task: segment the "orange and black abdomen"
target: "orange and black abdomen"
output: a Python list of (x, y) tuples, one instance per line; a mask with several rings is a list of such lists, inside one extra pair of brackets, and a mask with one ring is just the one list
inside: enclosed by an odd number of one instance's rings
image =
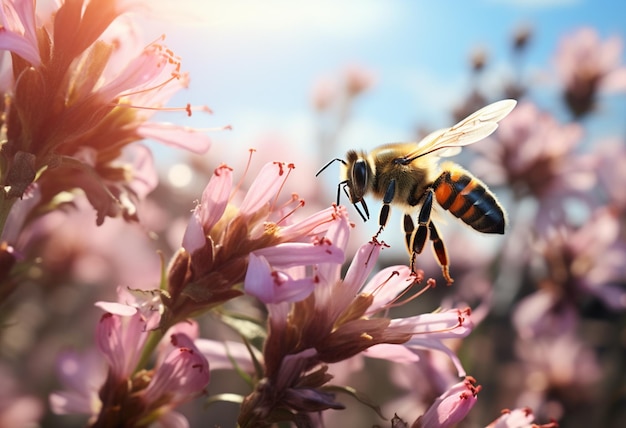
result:
[(453, 164), (449, 164), (435, 181), (433, 187), (437, 201), (441, 206), (476, 230), (485, 233), (496, 233), (503, 234), (505, 227), (505, 214), (495, 197), (482, 182), (461, 168)]

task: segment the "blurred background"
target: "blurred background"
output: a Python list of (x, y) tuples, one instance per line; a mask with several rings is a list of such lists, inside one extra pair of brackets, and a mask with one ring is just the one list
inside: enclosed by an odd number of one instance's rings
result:
[[(463, 302), (475, 309), (481, 324), (458, 348), (466, 369), (483, 387), (476, 407), (462, 427), (486, 426), (505, 408), (531, 407), (541, 423), (555, 418), (564, 427), (620, 427), (626, 425), (626, 192), (626, 55), (624, 51), (626, 4), (611, 1), (571, 0), (374, 1), (354, 0), (313, 2), (164, 0), (154, 3), (151, 18), (143, 20), (146, 42), (166, 33), (165, 43), (180, 57), (191, 78), (189, 89), (178, 93), (169, 105), (208, 105), (214, 113), (162, 118), (199, 129), (232, 126), (232, 130), (212, 131), (213, 144), (207, 156), (194, 157), (152, 144), (162, 183), (145, 204), (141, 227), (107, 221), (88, 244), (53, 221), (39, 251), (52, 253), (45, 286), (31, 285), (29, 303), (14, 308), (24, 330), (3, 345), (13, 360), (30, 356), (20, 369), (30, 381), (18, 387), (23, 394), (45, 400), (46, 392), (58, 387), (53, 375), (54, 356), (61, 348), (88, 346), (98, 316), (91, 308), (95, 287), (103, 298), (113, 298), (116, 284), (152, 288), (159, 276), (155, 246), (167, 256), (178, 246), (189, 214), (214, 168), (225, 162), (242, 175), (253, 147), (252, 166), (279, 159), (296, 165), (287, 190), (300, 194), (312, 212), (335, 201), (339, 172), (337, 163), (316, 178), (317, 169), (350, 149), (368, 150), (387, 142), (416, 140), (433, 130), (449, 126), (488, 103), (511, 97), (520, 102), (495, 135), (470, 147), (454, 159), (490, 186), (508, 213), (509, 225), (505, 236), (485, 236), (470, 230), (445, 212), (439, 227), (448, 248), (455, 285), (447, 288), (430, 251), (425, 251), (416, 264), (440, 285), (402, 313), (421, 313)], [(438, 393), (431, 376), (414, 367), (400, 368), (369, 361), (362, 364), (347, 383), (368, 391), (390, 417), (395, 411), (406, 420), (416, 417)], [(390, 246), (381, 259), (381, 266), (408, 263), (397, 212), (381, 237)], [(327, 424), (350, 420), (355, 426), (388, 425), (353, 400), (346, 399), (349, 410)], [(377, 201), (367, 201), (374, 218), (365, 224), (351, 207), (349, 211), (356, 226), (350, 241), (355, 249), (377, 231)], [(207, 420), (232, 427), (232, 405), (217, 405), (191, 420), (194, 427)], [(211, 380), (210, 393), (246, 391), (241, 382), (229, 383), (218, 374)], [(65, 338), (62, 332), (77, 319), (85, 319), (85, 333)], [(44, 426), (68, 426), (68, 421), (44, 412)], [(229, 334), (208, 322), (205, 336)], [(387, 390), (376, 386), (379, 378), (394, 386)], [(55, 302), (42, 307), (35, 300)]]

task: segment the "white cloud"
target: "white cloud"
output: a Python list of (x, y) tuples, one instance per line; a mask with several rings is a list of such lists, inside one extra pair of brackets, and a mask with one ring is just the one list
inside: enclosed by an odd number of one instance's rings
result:
[(328, 35), (346, 37), (361, 35), (380, 25), (393, 25), (394, 19), (401, 12), (401, 8), (392, 8), (385, 2), (350, 0), (337, 1), (331, 0), (318, 0), (314, 2), (296, 2), (285, 0), (232, 0), (227, 2), (211, 0), (178, 0), (174, 3), (170, 0), (158, 0), (151, 5), (159, 15), (166, 16), (169, 22), (175, 21), (188, 26), (196, 25), (209, 28), (212, 34), (223, 32), (248, 34), (261, 32), (265, 35), (280, 35), (288, 37), (304, 33), (321, 36)]

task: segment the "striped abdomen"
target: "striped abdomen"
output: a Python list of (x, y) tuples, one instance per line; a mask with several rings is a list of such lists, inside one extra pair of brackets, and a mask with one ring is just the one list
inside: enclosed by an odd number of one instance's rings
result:
[(505, 227), (505, 214), (495, 197), (481, 181), (457, 165), (449, 163), (443, 166), (444, 172), (433, 182), (433, 187), (437, 201), (441, 206), (476, 230), (485, 233), (496, 233), (503, 234)]

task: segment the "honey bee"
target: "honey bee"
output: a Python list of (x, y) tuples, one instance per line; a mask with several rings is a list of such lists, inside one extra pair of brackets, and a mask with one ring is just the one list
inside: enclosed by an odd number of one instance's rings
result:
[(411, 256), (410, 265), (413, 273), (416, 255), (422, 252), (427, 240), (431, 241), (436, 258), (442, 269), (443, 277), (450, 285), (453, 281), (449, 272), (449, 261), (444, 243), (431, 218), (434, 202), (479, 232), (503, 234), (505, 230), (506, 214), (494, 195), (483, 182), (455, 163), (448, 161), (438, 165), (439, 158), (457, 155), (463, 146), (472, 144), (488, 136), (496, 130), (499, 121), (508, 115), (516, 105), (516, 100), (501, 100), (482, 108), (453, 126), (433, 132), (418, 142), (391, 143), (377, 147), (370, 152), (349, 150), (345, 159), (332, 159), (316, 174), (318, 175), (336, 160), (342, 163), (342, 181), (338, 184), (337, 195), (339, 205), (342, 188), (364, 221), (369, 220), (369, 211), (363, 196), (370, 194), (383, 202), (379, 216), (379, 230), (372, 239), (376, 240), (387, 224), (392, 204), (405, 211), (403, 222), (406, 248)]

